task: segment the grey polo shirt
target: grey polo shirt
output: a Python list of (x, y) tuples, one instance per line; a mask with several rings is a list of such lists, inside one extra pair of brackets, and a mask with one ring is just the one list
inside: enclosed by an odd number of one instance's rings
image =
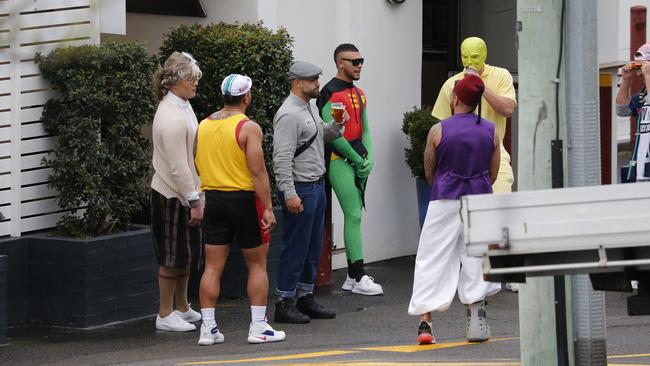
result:
[[(319, 180), (325, 173), (324, 144), (341, 136), (343, 128), (335, 123), (325, 124), (319, 115), (317, 107), (313, 103), (308, 103), (291, 92), (275, 115), (273, 120), (274, 134), (273, 168), (279, 190), (283, 192), (286, 201), (297, 196), (294, 182), (313, 182)], [(318, 134), (312, 144), (301, 154), (294, 158), (296, 149), (306, 143), (316, 133)]]

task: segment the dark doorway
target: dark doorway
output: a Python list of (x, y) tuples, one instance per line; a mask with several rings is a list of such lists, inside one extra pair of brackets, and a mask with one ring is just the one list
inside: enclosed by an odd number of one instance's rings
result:
[(458, 15), (459, 5), (458, 0), (423, 0), (423, 29), (422, 82), (421, 105), (426, 106), (432, 106), (442, 85), (447, 78), (448, 71), (456, 68), (457, 61), (458, 29)]

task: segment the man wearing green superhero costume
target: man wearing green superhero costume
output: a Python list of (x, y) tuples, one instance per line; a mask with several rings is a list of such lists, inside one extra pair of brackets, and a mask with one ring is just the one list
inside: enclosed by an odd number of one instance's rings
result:
[(361, 228), (361, 218), (364, 205), (364, 193), (366, 181), (374, 165), (374, 150), (368, 124), (366, 110), (366, 98), (364, 92), (354, 85), (354, 81), (359, 80), (364, 61), (358, 49), (352, 44), (346, 43), (338, 46), (333, 53), (337, 69), (337, 75), (323, 87), (317, 102), (323, 120), (327, 123), (332, 123), (332, 104), (342, 103), (350, 117), (342, 136), (332, 141), (328, 147), (333, 153), (325, 155), (328, 162), (328, 179), (340, 203), (344, 216), (344, 237), (348, 268), (348, 275), (341, 289), (364, 295), (383, 295), (382, 286), (374, 282), (374, 279), (366, 274), (364, 265), (363, 246)]

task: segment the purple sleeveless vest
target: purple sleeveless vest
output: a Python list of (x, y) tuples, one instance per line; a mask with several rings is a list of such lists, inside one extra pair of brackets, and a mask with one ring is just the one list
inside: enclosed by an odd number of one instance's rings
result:
[(494, 137), (495, 125), (486, 119), (481, 119), (481, 123), (477, 124), (477, 115), (470, 113), (463, 113), (454, 115), (440, 122), (442, 129), (441, 141), (436, 150), (436, 169), (431, 192), (431, 200), (448, 199), (457, 199), (464, 195), (492, 193), (492, 189), (489, 174), (490, 162), (495, 148), (494, 143)]

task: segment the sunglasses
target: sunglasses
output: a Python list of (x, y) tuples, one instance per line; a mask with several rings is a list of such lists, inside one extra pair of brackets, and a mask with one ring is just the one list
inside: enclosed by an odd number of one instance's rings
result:
[(356, 67), (356, 66), (363, 65), (364, 61), (364, 58), (349, 59), (347, 58), (340, 58), (340, 60), (348, 61), (351, 62), (352, 65)]

